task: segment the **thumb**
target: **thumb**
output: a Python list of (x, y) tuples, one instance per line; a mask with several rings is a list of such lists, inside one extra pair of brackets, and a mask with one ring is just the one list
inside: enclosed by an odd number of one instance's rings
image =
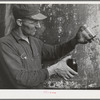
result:
[(72, 58), (72, 55), (68, 56), (67, 56), (61, 60), (65, 61)]

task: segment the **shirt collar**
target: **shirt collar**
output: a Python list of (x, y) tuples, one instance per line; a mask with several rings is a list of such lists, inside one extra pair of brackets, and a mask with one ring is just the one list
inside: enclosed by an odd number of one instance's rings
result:
[(17, 42), (22, 39), (19, 35), (20, 32), (19, 29), (13, 29), (11, 33), (13, 37), (14, 37)]
[[(22, 39), (19, 35), (20, 33), (19, 29), (13, 29), (11, 33), (15, 40), (18, 42), (21, 40), (25, 40), (24, 41), (26, 40)], [(27, 37), (30, 39), (28, 40), (31, 40), (31, 36)], [(33, 38), (34, 38), (34, 37), (33, 36)], [(26, 42), (27, 42), (28, 41), (26, 41)]]

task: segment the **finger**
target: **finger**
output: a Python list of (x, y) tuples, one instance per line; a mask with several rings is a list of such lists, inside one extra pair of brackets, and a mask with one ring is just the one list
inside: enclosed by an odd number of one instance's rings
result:
[(60, 77), (65, 78), (68, 80), (70, 77), (65, 73), (61, 73), (63, 74), (58, 74)]
[(89, 37), (91, 37), (91, 38), (95, 36), (91, 33), (93, 32), (88, 32)]
[(62, 78), (66, 81), (69, 80), (65, 77)]
[(94, 34), (87, 32), (89, 33), (85, 34), (85, 38), (89, 41), (87, 42), (91, 42), (96, 36), (97, 35), (92, 35)]
[(69, 67), (70, 74), (71, 73), (74, 75), (78, 75), (78, 73)]
[(61, 60), (65, 61), (72, 58), (72, 55), (68, 56), (67, 56)]
[(94, 37), (91, 37), (93, 38), (87, 40), (90, 44), (93, 40), (94, 42)]
[(71, 77), (67, 75), (65, 77), (68, 79)]
[(92, 38), (93, 38), (97, 35), (90, 29), (88, 29), (88, 35)]
[(85, 39), (89, 40), (93, 37), (88, 36), (90, 35), (86, 33), (87, 34), (83, 34), (85, 35)]
[(57, 75), (65, 80), (65, 81), (69, 79), (69, 76), (67, 75), (63, 75), (65, 74), (59, 75), (59, 74)]
[(94, 36), (89, 40), (93, 41), (96, 36), (96, 35)]
[(70, 76), (70, 73), (67, 73), (66, 78), (69, 79), (73, 77), (75, 76)]
[(69, 72), (68, 71), (68, 75), (71, 79), (72, 78), (75, 76)]

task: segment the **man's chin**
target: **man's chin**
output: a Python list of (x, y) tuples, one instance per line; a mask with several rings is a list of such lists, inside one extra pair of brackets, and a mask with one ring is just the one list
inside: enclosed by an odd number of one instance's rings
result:
[(35, 36), (36, 33), (34, 32), (35, 33), (30, 33), (29, 36)]
[(37, 34), (31, 34), (31, 36), (35, 36)]

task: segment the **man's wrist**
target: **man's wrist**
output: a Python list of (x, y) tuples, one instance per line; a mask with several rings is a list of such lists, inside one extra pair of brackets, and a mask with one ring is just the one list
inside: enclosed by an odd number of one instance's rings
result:
[(55, 65), (51, 65), (51, 66), (47, 68), (49, 75), (50, 76), (56, 74), (55, 70), (55, 66), (57, 65), (53, 64)]
[(71, 45), (74, 46), (78, 44), (77, 38), (75, 36), (71, 41)]

